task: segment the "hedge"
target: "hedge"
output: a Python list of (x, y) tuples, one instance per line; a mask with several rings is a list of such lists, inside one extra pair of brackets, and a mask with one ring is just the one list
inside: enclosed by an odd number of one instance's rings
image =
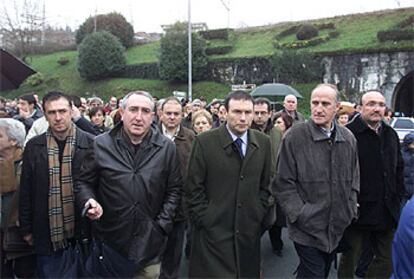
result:
[(200, 36), (207, 40), (212, 40), (216, 39), (227, 40), (229, 39), (229, 34), (232, 29), (226, 28), (222, 29), (217, 29), (213, 30), (201, 31), (199, 32)]
[(280, 39), (284, 37), (286, 37), (290, 35), (296, 34), (299, 29), (300, 29), (301, 25), (293, 25), (287, 29), (283, 31), (282, 31), (275, 36), (275, 39)]
[(142, 64), (136, 64), (126, 65), (123, 69), (123, 70), (115, 74), (116, 77), (130, 78), (145, 79), (160, 79), (159, 72), (159, 67), (158, 63), (144, 63)]
[(307, 48), (305, 47), (315, 46), (330, 40), (330, 39), (338, 36), (340, 32), (331, 32), (327, 35), (324, 35), (314, 38), (307, 40), (294, 41), (290, 42), (282, 43), (276, 40), (273, 43), (274, 47), (277, 48), (281, 49), (285, 48), (292, 49)]
[(206, 50), (206, 54), (209, 55), (217, 55), (226, 54), (230, 52), (233, 48), (233, 46), (231, 45), (222, 45), (224, 46), (207, 47)]
[(399, 23), (396, 27), (399, 28), (404, 29), (402, 28), (411, 27), (409, 26), (414, 27), (414, 15), (412, 15), (408, 17)]
[(414, 40), (414, 30), (402, 29), (398, 29), (394, 30), (380, 31), (377, 33), (377, 37), (380, 42), (391, 41), (411, 40)]

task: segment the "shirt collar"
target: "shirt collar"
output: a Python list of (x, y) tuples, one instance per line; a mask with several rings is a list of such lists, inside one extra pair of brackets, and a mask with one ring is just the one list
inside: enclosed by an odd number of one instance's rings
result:
[(233, 141), (234, 141), (238, 138), (240, 138), (242, 140), (243, 144), (246, 144), (247, 146), (247, 131), (241, 136), (236, 136), (229, 128), (227, 123), (226, 126), (226, 127), (231, 136)]
[(180, 130), (180, 124), (177, 128), (174, 134), (170, 134), (163, 123), (161, 124), (162, 130), (163, 135), (167, 137), (173, 141), (174, 141), (175, 138), (178, 134)]

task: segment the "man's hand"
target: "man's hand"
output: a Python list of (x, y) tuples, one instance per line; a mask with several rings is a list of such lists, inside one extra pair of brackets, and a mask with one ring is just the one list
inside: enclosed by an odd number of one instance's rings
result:
[(19, 109), (19, 114), (22, 119), (26, 119), (29, 118), (31, 113), (29, 112), (31, 111), (27, 111), (25, 110)]
[(91, 198), (85, 204), (85, 208), (88, 208), (86, 215), (87, 216), (92, 220), (96, 220), (100, 218), (103, 214), (103, 209), (99, 203), (95, 200)]
[(72, 105), (72, 118), (75, 122), (77, 120), (81, 117), (81, 113), (79, 109), (73, 104)]
[(28, 234), (24, 236), (23, 235), (23, 239), (31, 246), (33, 246), (33, 236), (32, 234)]

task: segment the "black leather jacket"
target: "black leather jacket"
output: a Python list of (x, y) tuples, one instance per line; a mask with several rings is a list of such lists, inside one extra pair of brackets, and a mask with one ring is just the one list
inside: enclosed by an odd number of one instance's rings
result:
[(172, 227), (176, 209), (180, 202), (182, 187), (182, 181), (174, 143), (162, 135), (153, 123), (150, 131), (141, 144), (137, 156), (130, 151), (131, 147), (123, 135), (123, 123), (121, 122), (108, 133), (97, 136), (83, 164), (80, 178), (75, 187), (77, 201), (82, 207), (89, 198), (93, 198), (99, 202), (103, 208), (103, 215), (96, 225), (97, 236), (142, 267), (159, 262), (159, 257), (165, 248), (166, 238)]

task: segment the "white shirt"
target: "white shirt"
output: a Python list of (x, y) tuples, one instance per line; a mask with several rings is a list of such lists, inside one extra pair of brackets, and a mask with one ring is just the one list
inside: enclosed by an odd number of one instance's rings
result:
[(248, 139), (247, 135), (247, 131), (241, 136), (239, 137), (233, 134), (229, 128), (227, 124), (226, 123), (226, 127), (231, 136), (233, 140), (233, 142), (238, 138), (240, 138), (242, 141), (242, 151), (244, 157), (246, 155)]

